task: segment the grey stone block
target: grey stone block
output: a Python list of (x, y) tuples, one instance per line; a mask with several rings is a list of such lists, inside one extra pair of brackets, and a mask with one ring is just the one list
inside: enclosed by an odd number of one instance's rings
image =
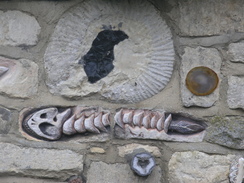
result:
[(66, 180), (68, 178), (73, 175), (77, 175), (79, 173), (83, 170), (83, 156), (70, 150), (65, 150), (43, 149), (25, 148), (15, 145), (7, 143), (0, 143), (0, 174), (9, 175), (20, 175), (37, 177), (50, 178), (54, 178), (62, 180)]
[(0, 11), (0, 45), (6, 46), (7, 45), (13, 46), (28, 45), (34, 45), (36, 44), (38, 40), (38, 36), (41, 30), (41, 28), (35, 18), (25, 13), (18, 11), (5, 11), (7, 12)]
[(182, 101), (184, 106), (188, 107), (192, 106), (209, 107), (213, 106), (215, 102), (219, 99), (219, 87), (216, 88), (214, 92), (206, 96), (199, 96), (195, 95), (192, 93), (187, 89), (185, 80), (188, 73), (191, 69), (195, 67), (204, 66), (209, 68), (213, 70), (218, 76), (220, 81), (220, 69), (222, 60), (216, 48), (206, 48), (200, 47), (194, 48), (186, 47), (182, 56), (180, 75), (181, 75), (181, 95)]
[(205, 139), (210, 142), (236, 149), (244, 149), (244, 116), (233, 116), (223, 117), (215, 116), (209, 120), (209, 127), (208, 127)]
[(12, 124), (11, 123), (12, 116), (11, 111), (5, 108), (1, 107), (0, 108), (0, 134), (7, 134), (9, 131)]
[(171, 16), (179, 27), (181, 35), (188, 36), (207, 36), (223, 34), (235, 31), (236, 32), (244, 32), (243, 6), (243, 1), (241, 0), (231, 1), (233, 0), (224, 0), (226, 1), (218, 0), (213, 1), (211, 0), (199, 1), (189, 0), (184, 1), (179, 1), (179, 8), (171, 12)]
[[(230, 61), (235, 62), (240, 62), (244, 63), (244, 51), (243, 53), (244, 47), (244, 43), (231, 43), (228, 48), (228, 52), (230, 57)], [(244, 66), (243, 67), (244, 69)]]
[(161, 178), (161, 174), (162, 174), (160, 167), (156, 166), (152, 172), (148, 177), (140, 177), (134, 174), (129, 165), (125, 164), (118, 163), (114, 164), (107, 164), (103, 162), (92, 162), (92, 163), (89, 170), (88, 169), (87, 179), (87, 183), (126, 183), (124, 182), (133, 183), (138, 183), (142, 182), (147, 183), (159, 183)]
[(177, 183), (181, 182), (194, 183), (198, 182), (205, 183), (215, 183), (219, 182), (224, 183), (229, 183), (229, 179), (228, 177), (231, 161), (234, 157), (234, 155), (220, 156), (222, 155), (208, 155), (204, 153), (197, 151), (190, 151), (186, 152), (177, 152), (173, 154), (169, 162), (169, 183)]
[(244, 109), (244, 76), (240, 77), (241, 76), (232, 76), (228, 77), (228, 83), (227, 100), (228, 105), (231, 109), (235, 109), (240, 108)]

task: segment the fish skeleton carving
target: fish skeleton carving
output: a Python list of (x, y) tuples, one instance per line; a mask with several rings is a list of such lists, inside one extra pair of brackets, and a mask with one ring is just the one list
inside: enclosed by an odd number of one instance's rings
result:
[[(202, 120), (198, 120), (190, 118), (185, 115), (175, 113), (172, 114), (159, 111), (143, 110), (125, 109), (121, 109), (115, 114), (114, 118), (115, 122), (118, 127), (115, 127), (115, 130), (118, 135), (124, 134), (122, 138), (136, 138), (153, 139), (157, 139), (175, 141), (201, 141), (203, 138), (204, 132), (207, 126)], [(117, 128), (120, 127), (120, 129)], [(117, 133), (122, 132), (123, 133)]]
[(54, 107), (47, 108), (36, 111), (32, 113), (25, 117), (21, 124), (22, 130), (29, 135), (33, 137), (38, 139), (51, 140), (57, 140), (61, 138), (62, 134), (69, 135), (73, 135), (73, 134), (89, 132), (98, 134), (102, 132), (107, 132), (107, 128), (110, 124), (110, 118), (109, 120), (110, 113), (106, 111), (100, 110), (97, 108), (93, 108), (81, 107), (79, 106), (74, 108), (68, 108), (60, 112), (58, 108)]

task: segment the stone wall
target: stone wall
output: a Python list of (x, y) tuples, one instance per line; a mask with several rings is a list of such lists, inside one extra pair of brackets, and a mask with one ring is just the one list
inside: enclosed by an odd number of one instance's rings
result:
[[(0, 182), (6, 183), (21, 182), (39, 183), (44, 182), (64, 182), (81, 181), (89, 183), (159, 182), (166, 183), (221, 183), (238, 182), (237, 177), (243, 176), (244, 169), (241, 157), (244, 157), (244, 62), (244, 10), (242, 0), (184, 0), (167, 0), (105, 1), (101, 0), (39, 1), (24, 1), (0, 1), (0, 150)], [(123, 30), (129, 37), (121, 41), (108, 50), (104, 47), (100, 48), (105, 54), (104, 59), (113, 59), (113, 70), (94, 84), (89, 83), (83, 66), (90, 63), (85, 58), (96, 36), (107, 29), (112, 34)], [(195, 95), (186, 87), (186, 77), (190, 70), (201, 66), (209, 68), (217, 75), (218, 82), (216, 88), (207, 95)], [(146, 152), (154, 157), (156, 165), (149, 176), (142, 177), (133, 172), (130, 166), (134, 155)], [(84, 130), (74, 126), (83, 120)]]

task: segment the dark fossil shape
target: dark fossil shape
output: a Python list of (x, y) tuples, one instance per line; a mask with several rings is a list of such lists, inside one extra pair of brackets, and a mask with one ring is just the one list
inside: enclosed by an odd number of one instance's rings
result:
[(172, 121), (170, 125), (169, 124), (169, 128), (168, 130), (172, 132), (177, 132), (183, 134), (192, 134), (200, 132), (206, 129), (202, 126), (198, 124), (187, 121)]
[(201, 132), (205, 130), (207, 126), (206, 123), (201, 120), (197, 119), (195, 119), (192, 117), (185, 114), (177, 113), (173, 114), (172, 115), (172, 120), (170, 124), (169, 123), (168, 131), (169, 133), (173, 133), (177, 134), (177, 133), (189, 135), (194, 134)]
[(217, 75), (214, 71), (207, 67), (201, 66), (200, 67), (196, 67), (190, 70), (187, 75), (186, 80), (186, 85), (189, 90), (194, 94), (200, 96), (205, 96), (210, 94), (217, 88), (219, 80)]
[(94, 83), (108, 75), (113, 69), (114, 67), (113, 63), (114, 57), (114, 46), (118, 44), (120, 42), (126, 39), (128, 39), (128, 35), (123, 32), (124, 31), (118, 30), (104, 30), (100, 32), (99, 32), (95, 40), (93, 41), (92, 46), (88, 52), (82, 58), (79, 62), (79, 64), (84, 64), (84, 69), (90, 83)]
[(152, 171), (155, 166), (155, 161), (151, 154), (147, 153), (139, 153), (134, 156), (131, 162), (131, 168), (134, 172), (140, 176), (146, 176), (150, 175)]

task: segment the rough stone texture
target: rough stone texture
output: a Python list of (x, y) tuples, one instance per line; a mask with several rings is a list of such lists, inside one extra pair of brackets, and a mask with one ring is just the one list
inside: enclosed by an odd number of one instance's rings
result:
[[(71, 98), (79, 98), (97, 93), (110, 100), (117, 102), (132, 103), (139, 102), (153, 96), (161, 91), (166, 85), (170, 79), (173, 70), (174, 56), (174, 52), (172, 36), (170, 30), (155, 8), (145, 1), (136, 0), (128, 4), (126, 1), (102, 1), (92, 0), (84, 3), (64, 14), (62, 19), (59, 20), (45, 53), (45, 66), (48, 77), (47, 84), (52, 94), (61, 95)], [(89, 83), (82, 64), (78, 64), (79, 60), (86, 54), (91, 47), (93, 41), (99, 32), (110, 27), (116, 30), (120, 29), (130, 37), (114, 47), (114, 69), (104, 78), (93, 84)]]
[(8, 110), (8, 109), (0, 107), (0, 134), (7, 134), (9, 131), (12, 124), (11, 125), (12, 114), (11, 116), (11, 111)]
[(148, 152), (152, 154), (152, 155), (156, 157), (160, 157), (162, 154), (160, 152), (159, 148), (155, 146), (152, 146), (139, 144), (132, 143), (134, 144), (126, 144), (128, 145), (118, 147), (119, 155), (119, 156), (124, 157), (129, 154), (134, 153), (132, 152), (139, 149), (143, 149), (143, 150)]
[(180, 30), (180, 34), (186, 36), (202, 36), (217, 35), (227, 33), (233, 31), (240, 32), (244, 32), (244, 22), (243, 15), (244, 17), (243, 8), (243, 0), (237, 0), (236, 1), (230, 0), (224, 0), (226, 1), (218, 0), (213, 1), (211, 0), (201, 1), (189, 0), (184, 1), (179, 1), (179, 9), (175, 9), (171, 14), (172, 19), (176, 22)]
[(220, 76), (221, 58), (217, 50), (218, 49), (210, 48), (206, 48), (200, 47), (194, 48), (186, 47), (182, 56), (182, 63), (180, 72), (181, 78), (181, 96), (183, 104), (187, 107), (194, 106), (207, 107), (211, 107), (219, 98), (219, 87), (216, 88), (214, 92), (206, 96), (197, 96), (192, 93), (187, 89), (185, 81), (187, 75), (190, 70), (195, 67), (202, 66), (208, 67), (214, 71), (215, 71), (218, 76), (220, 81)]
[(232, 148), (237, 149), (244, 149), (244, 132), (243, 134), (244, 128), (244, 116), (235, 116), (221, 117), (215, 116), (209, 120), (210, 122), (207, 131), (205, 139), (210, 142), (215, 143)]
[(231, 43), (228, 48), (228, 52), (230, 59), (230, 61), (235, 62), (240, 62), (244, 63), (244, 51), (243, 53), (244, 47), (244, 43)]
[(8, 68), (9, 69), (7, 72), (0, 76), (0, 92), (1, 94), (5, 94), (11, 97), (24, 98), (28, 98), (36, 94), (37, 94), (38, 86), (38, 65), (31, 61), (30, 60), (22, 59), (17, 60), (0, 57), (0, 66), (3, 66)]
[(141, 127), (135, 126), (137, 127), (132, 127), (126, 124), (124, 129), (116, 125), (115, 128), (115, 134), (117, 138), (128, 139), (146, 139), (163, 140), (167, 141), (186, 142), (202, 142), (204, 138), (206, 130), (205, 132), (205, 130), (201, 132), (194, 134), (188, 134), (184, 135), (180, 134), (168, 134), (164, 131), (159, 131), (155, 129), (149, 129), (149, 130), (143, 127), (139, 128)]
[(38, 36), (40, 32), (41, 28), (35, 18), (25, 13), (18, 11), (5, 11), (7, 12), (0, 11), (0, 45), (6, 46), (7, 45), (13, 46), (28, 45), (34, 45), (36, 44), (38, 40)]
[(142, 183), (140, 182), (147, 183), (159, 183), (161, 178), (161, 174), (162, 174), (160, 167), (156, 166), (152, 172), (148, 177), (142, 177), (136, 176), (130, 168), (130, 166), (126, 164), (122, 164), (118, 163), (114, 164), (108, 164), (101, 162), (92, 162), (89, 171), (88, 169), (87, 179), (87, 183), (126, 183), (124, 182), (133, 183)]
[(215, 183), (219, 182), (224, 183), (230, 183), (228, 178), (231, 161), (234, 157), (234, 155), (220, 156), (222, 155), (208, 155), (204, 153), (197, 151), (190, 151), (186, 152), (177, 152), (173, 154), (169, 162), (169, 182), (172, 183)]
[(0, 177), (0, 182), (3, 183), (67, 183), (67, 182), (51, 180), (43, 179), (30, 178), (22, 177)]
[(30, 176), (50, 178), (56, 178), (64, 180), (68, 178), (73, 175), (77, 174), (83, 170), (83, 155), (78, 154), (70, 150), (56, 150), (27, 148), (23, 148), (12, 144), (4, 143), (0, 143), (0, 175), (8, 175), (17, 174), (21, 175)]
[(99, 142), (106, 142), (110, 140), (110, 138), (111, 138), (109, 133), (101, 133), (99, 134), (83, 135), (82, 134), (76, 137), (72, 138), (70, 138), (69, 142), (76, 143), (82, 143), (80, 144), (84, 143)]
[(241, 77), (237, 76), (231, 76), (229, 77), (228, 78), (228, 83), (229, 87), (227, 93), (227, 100), (228, 106), (232, 109), (240, 108), (244, 109), (244, 76)]
[(91, 149), (90, 147), (90, 152), (93, 153), (104, 154), (105, 152), (106, 151), (102, 148), (96, 147), (92, 147)]

